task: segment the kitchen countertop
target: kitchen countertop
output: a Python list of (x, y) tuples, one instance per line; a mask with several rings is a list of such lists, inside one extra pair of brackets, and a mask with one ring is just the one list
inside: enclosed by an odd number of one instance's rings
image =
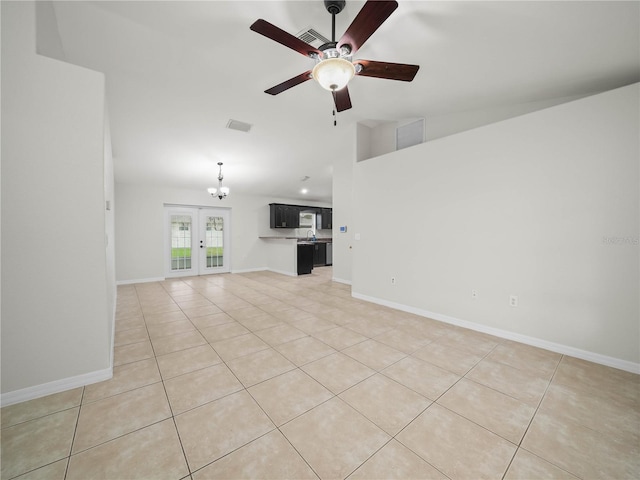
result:
[(307, 237), (294, 237), (272, 236), (259, 236), (260, 239), (279, 239), (292, 240), (296, 240), (300, 243), (332, 243), (332, 237), (323, 237), (317, 238), (315, 242)]

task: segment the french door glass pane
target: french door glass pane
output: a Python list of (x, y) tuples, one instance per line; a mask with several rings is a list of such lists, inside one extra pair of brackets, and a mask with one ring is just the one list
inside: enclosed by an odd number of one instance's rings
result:
[(223, 236), (224, 224), (222, 217), (212, 216), (206, 216), (206, 254), (207, 252), (206, 265), (208, 268), (215, 267), (219, 267), (223, 266)]
[(171, 270), (174, 271), (191, 269), (191, 249), (192, 217), (189, 215), (171, 215)]

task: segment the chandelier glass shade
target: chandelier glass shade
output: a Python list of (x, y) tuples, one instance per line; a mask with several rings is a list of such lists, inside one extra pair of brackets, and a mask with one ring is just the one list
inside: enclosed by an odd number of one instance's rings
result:
[(338, 91), (345, 87), (355, 74), (355, 68), (353, 64), (344, 58), (338, 57), (333, 58), (327, 58), (318, 62), (314, 67), (312, 71), (312, 76), (324, 89), (331, 91)]

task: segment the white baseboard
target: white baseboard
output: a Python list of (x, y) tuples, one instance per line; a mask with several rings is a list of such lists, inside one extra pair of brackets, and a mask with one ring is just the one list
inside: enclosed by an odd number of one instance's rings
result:
[(141, 283), (160, 282), (165, 281), (165, 277), (156, 277), (154, 278), (135, 279), (127, 280), (120, 280), (116, 281), (116, 285), (125, 285)]
[(259, 267), (261, 268), (243, 269), (238, 270), (232, 269), (230, 273), (235, 274), (250, 273), (264, 271), (268, 271), (268, 267)]
[(267, 270), (271, 272), (294, 277), (298, 276), (297, 273), (295, 273), (268, 268)]
[(511, 340), (577, 358), (637, 374), (640, 374), (640, 364), (596, 353), (557, 343), (492, 327), (434, 312), (424, 310), (353, 292), (352, 297), (435, 320)]
[(350, 280), (346, 280), (335, 277), (332, 277), (332, 281), (339, 283), (345, 284), (348, 285), (352, 285), (352, 283)]
[(111, 367), (106, 369), (87, 373), (80, 375), (50, 382), (6, 393), (0, 395), (0, 405), (3, 407), (57, 393), (68, 390), (111, 379), (113, 375), (113, 368)]
[(116, 315), (117, 307), (117, 287), (115, 290), (114, 299), (112, 320), (111, 331), (110, 354), (109, 367), (112, 371), (114, 365), (115, 347), (115, 331), (116, 321), (117, 313)]

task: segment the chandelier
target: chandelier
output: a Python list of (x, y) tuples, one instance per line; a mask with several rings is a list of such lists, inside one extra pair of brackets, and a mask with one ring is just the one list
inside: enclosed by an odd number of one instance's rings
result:
[(223, 164), (222, 162), (218, 162), (219, 169), (218, 182), (218, 187), (216, 188), (212, 187), (208, 189), (208, 193), (213, 197), (217, 197), (221, 200), (227, 196), (230, 191), (228, 187), (223, 187), (222, 184), (223, 177), (221, 169)]

